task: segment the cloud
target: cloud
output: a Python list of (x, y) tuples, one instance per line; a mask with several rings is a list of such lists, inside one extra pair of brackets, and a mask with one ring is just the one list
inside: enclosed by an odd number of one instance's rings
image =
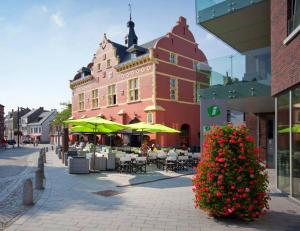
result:
[(42, 12), (47, 13), (48, 12), (48, 8), (47, 7), (43, 5), (42, 7), (41, 5), (41, 8)]
[(65, 24), (64, 19), (61, 15), (60, 12), (58, 12), (56, 13), (51, 15), (51, 19), (55, 24), (56, 25), (59, 27), (64, 27)]

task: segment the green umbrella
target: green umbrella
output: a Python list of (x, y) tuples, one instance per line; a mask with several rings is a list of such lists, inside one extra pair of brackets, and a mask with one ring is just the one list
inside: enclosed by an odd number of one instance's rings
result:
[(122, 130), (126, 128), (127, 127), (123, 125), (112, 121), (106, 120), (102, 118), (98, 117), (91, 117), (89, 118), (80, 119), (74, 120), (68, 120), (64, 121), (65, 124), (69, 124), (72, 125), (85, 127), (87, 129), (93, 129), (95, 133), (96, 131), (100, 132), (105, 132), (108, 130), (110, 130), (112, 132)]
[[(158, 132), (173, 133), (179, 133), (181, 132), (177, 130), (166, 126), (161, 124), (153, 124), (153, 127), (152, 132)], [(151, 132), (151, 129), (149, 129), (148, 132)]]
[(138, 123), (130, 124), (126, 125), (128, 129), (129, 128), (138, 131), (144, 132), (159, 133), (157, 132), (175, 133), (179, 133), (181, 132), (177, 130), (166, 126), (161, 124), (149, 124), (144, 122), (140, 122)]
[(72, 127), (69, 129), (71, 132), (86, 133), (112, 133), (113, 131), (109, 129), (105, 128), (100, 129), (102, 130), (96, 129), (95, 131), (95, 129), (90, 127), (82, 126), (77, 125), (77, 126)]
[(292, 132), (296, 133), (300, 133), (300, 124), (295, 124), (295, 126), (294, 124), (290, 130), (290, 128), (290, 127), (283, 128), (279, 130), (278, 129), (278, 133), (289, 133), (291, 129)]
[[(109, 129), (109, 132), (113, 132), (125, 129), (126, 127), (124, 125), (98, 117), (91, 117), (89, 118), (80, 119), (74, 120), (67, 120), (63, 122), (66, 124), (78, 126), (82, 126), (81, 127), (80, 129), (85, 130), (83, 129), (89, 130), (89, 131), (94, 133), (94, 143), (96, 147), (96, 133), (99, 132), (107, 132)], [(94, 162), (93, 166), (95, 169), (95, 153), (96, 149), (95, 146), (93, 152)]]

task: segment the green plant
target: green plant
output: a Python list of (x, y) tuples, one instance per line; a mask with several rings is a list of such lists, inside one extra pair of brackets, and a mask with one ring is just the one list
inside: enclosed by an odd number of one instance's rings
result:
[(207, 211), (211, 216), (220, 217), (226, 217), (231, 216), (238, 217), (244, 220), (252, 220), (264, 214), (268, 208), (268, 200), (271, 198), (267, 195), (268, 179), (267, 174), (265, 170), (265, 166), (259, 161), (259, 153), (254, 144), (254, 138), (249, 135), (249, 131), (245, 126), (233, 127), (231, 124), (222, 126), (213, 126), (210, 131), (205, 137), (204, 148), (201, 161), (196, 168), (196, 173), (193, 177), (193, 190), (195, 194), (195, 206)]

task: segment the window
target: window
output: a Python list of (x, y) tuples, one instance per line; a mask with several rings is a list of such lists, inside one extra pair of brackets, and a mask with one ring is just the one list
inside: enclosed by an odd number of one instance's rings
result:
[(41, 127), (38, 128), (38, 133), (41, 133)]
[(97, 66), (97, 70), (100, 71), (101, 69), (101, 63), (98, 63)]
[(177, 58), (176, 54), (172, 53), (170, 53), (169, 59), (170, 63), (176, 64), (177, 62)]
[(148, 112), (147, 115), (147, 123), (152, 124), (153, 122), (153, 112)]
[(38, 133), (38, 128), (36, 126), (34, 129), (34, 133)]
[(278, 188), (283, 191), (289, 193), (290, 191), (290, 163), (289, 159), (290, 152), (289, 154), (290, 147), (289, 132), (278, 132), (281, 131), (286, 131), (283, 129), (289, 129), (290, 126), (289, 121), (289, 107), (290, 103), (289, 92), (287, 92), (277, 97), (277, 114), (278, 116), (277, 123), (277, 170), (278, 168), (277, 175), (277, 180)]
[(197, 72), (201, 71), (200, 70), (200, 62), (199, 62), (195, 60), (193, 60), (193, 69)]
[(129, 80), (129, 100), (130, 102), (135, 101), (137, 101), (139, 98), (139, 89), (138, 78), (133, 79)]
[(116, 88), (115, 84), (113, 85), (108, 86), (108, 105), (115, 105), (116, 103), (116, 93), (115, 89), (116, 91), (115, 87)]
[(195, 100), (197, 103), (200, 102), (200, 96), (201, 98), (200, 92), (201, 86), (200, 82), (196, 82), (195, 87)]
[(96, 90), (92, 90), (92, 108), (97, 108), (98, 106), (98, 89), (94, 89)]
[(295, 30), (300, 24), (300, 0), (288, 0), (288, 34), (289, 34)]
[(171, 78), (170, 81), (170, 99), (175, 100), (177, 100), (177, 79), (173, 78)]
[(31, 128), (30, 131), (30, 133), (33, 133), (33, 128)]
[(111, 63), (109, 58), (107, 61), (107, 68), (111, 67)]
[(78, 99), (79, 103), (79, 111), (83, 111), (84, 109), (84, 93), (80, 93), (78, 96), (79, 100)]

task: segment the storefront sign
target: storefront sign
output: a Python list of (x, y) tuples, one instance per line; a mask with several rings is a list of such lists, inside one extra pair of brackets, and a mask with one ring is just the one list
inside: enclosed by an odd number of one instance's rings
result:
[(210, 106), (207, 108), (208, 114), (209, 117), (213, 117), (217, 116), (221, 114), (220, 109), (218, 105), (214, 105)]

